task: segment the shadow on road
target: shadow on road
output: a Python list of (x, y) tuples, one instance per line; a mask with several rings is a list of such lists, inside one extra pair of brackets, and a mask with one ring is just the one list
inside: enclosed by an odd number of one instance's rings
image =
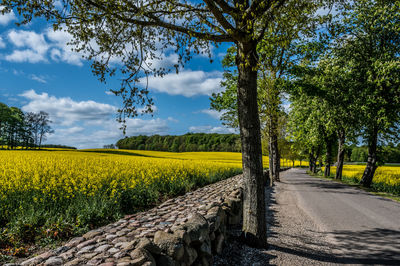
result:
[[(352, 264), (375, 265), (400, 265), (400, 230), (392, 230), (377, 228), (360, 231), (344, 231), (346, 230), (327, 232), (313, 232), (319, 234), (326, 234), (332, 236), (337, 242), (333, 243), (320, 242), (316, 239), (305, 238), (300, 235), (284, 235), (293, 239), (292, 243), (301, 243), (297, 245), (280, 244), (279, 242), (269, 245), (269, 250), (273, 250), (313, 260), (317, 263), (325, 264)], [(340, 193), (359, 194), (364, 193), (382, 200), (388, 200), (357, 189), (349, 189), (348, 186), (337, 183), (322, 180), (315, 182), (306, 181), (306, 178), (302, 180), (283, 182), (293, 185), (305, 186), (323, 189), (330, 190), (334, 193)], [(269, 237), (279, 237), (273, 229), (280, 226), (276, 218), (276, 212), (273, 207), (276, 203), (273, 192), (271, 197), (267, 199), (267, 209), (269, 213), (268, 221), (268, 231)], [(310, 193), (314, 190), (309, 189)]]

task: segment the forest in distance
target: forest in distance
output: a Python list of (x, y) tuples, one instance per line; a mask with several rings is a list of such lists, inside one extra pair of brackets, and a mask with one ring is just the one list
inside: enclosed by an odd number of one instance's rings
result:
[[(104, 148), (112, 148), (116, 146), (118, 149), (141, 150), (176, 152), (218, 151), (225, 152), (240, 152), (240, 136), (236, 134), (200, 133), (187, 133), (183, 135), (155, 135), (149, 136), (143, 135), (127, 137), (121, 139), (114, 145), (105, 145)], [(400, 144), (389, 143), (379, 147), (379, 157), (380, 164), (391, 163), (400, 163)], [(366, 162), (368, 158), (368, 147), (365, 145), (352, 144), (345, 147), (345, 162)], [(304, 160), (308, 159), (300, 152), (296, 152), (292, 147), (294, 143), (281, 139), (279, 143), (280, 152), (283, 158), (294, 160)], [(267, 140), (263, 140), (263, 155), (268, 155)], [(338, 154), (334, 154), (334, 157)]]

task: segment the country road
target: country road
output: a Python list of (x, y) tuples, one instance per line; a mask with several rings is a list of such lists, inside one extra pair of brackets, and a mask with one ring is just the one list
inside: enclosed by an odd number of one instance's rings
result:
[[(279, 264), (352, 264), (400, 265), (400, 203), (370, 194), (359, 189), (309, 176), (304, 169), (292, 169), (282, 173), (281, 182), (276, 184), (271, 206), (270, 211), (275, 213), (275, 217), (270, 218), (270, 233), (274, 237), (270, 239), (271, 247), (269, 253), (281, 259), (271, 262)], [(291, 254), (297, 258), (283, 258)], [(299, 242), (293, 244), (294, 239)], [(298, 261), (299, 257), (303, 261)]]

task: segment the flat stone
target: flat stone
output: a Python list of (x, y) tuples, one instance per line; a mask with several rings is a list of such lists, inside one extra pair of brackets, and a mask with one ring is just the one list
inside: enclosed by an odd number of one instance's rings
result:
[(68, 251), (64, 253), (59, 254), (58, 256), (62, 258), (66, 261), (69, 260), (74, 257), (74, 250), (69, 250), (71, 251)]
[(85, 260), (89, 260), (96, 256), (98, 253), (85, 253), (81, 255), (81, 258), (84, 258)]
[(21, 263), (22, 266), (27, 266), (36, 265), (40, 263), (42, 260), (43, 262), (43, 259), (38, 257), (34, 257), (32, 258), (27, 260)]
[(63, 246), (58, 248), (53, 252), (56, 254), (58, 254), (66, 252), (72, 248), (67, 246)]
[(98, 252), (98, 253), (107, 251), (108, 249), (112, 247), (112, 245), (107, 244), (103, 244), (105, 245), (102, 245), (98, 247), (94, 250), (94, 252)]
[(130, 240), (126, 237), (124, 236), (121, 237), (115, 238), (111, 243), (113, 244), (117, 244), (119, 242), (126, 242)]
[(105, 239), (111, 241), (116, 238), (117, 238), (117, 235), (113, 234), (108, 234), (110, 235), (106, 235)]
[(91, 251), (95, 248), (95, 245), (89, 245), (91, 246), (86, 246), (79, 250), (76, 254), (78, 256), (85, 253), (89, 253)]
[(85, 260), (82, 258), (77, 258), (73, 260), (64, 264), (66, 266), (71, 266), (80, 265), (84, 265), (83, 261)]
[(102, 234), (102, 232), (95, 230), (91, 231), (90, 231), (83, 235), (84, 238), (87, 239), (91, 239), (97, 236)]
[(181, 260), (184, 254), (184, 248), (183, 241), (180, 237), (175, 234), (170, 234), (163, 231), (157, 231), (155, 234), (154, 239), (154, 243), (157, 245), (165, 252), (176, 260), (179, 261)]
[(153, 242), (147, 238), (142, 238), (139, 242), (136, 247), (136, 249), (144, 249), (148, 251), (152, 254), (156, 254), (157, 255), (161, 254), (161, 249)]
[(92, 259), (87, 262), (86, 264), (89, 265), (99, 265), (101, 264), (103, 260), (101, 259), (92, 258)]
[(121, 250), (116, 248), (112, 248), (107, 251), (107, 252), (111, 254), (114, 254), (120, 251)]
[(48, 258), (44, 264), (46, 266), (55, 266), (62, 265), (63, 263), (63, 262), (62, 258), (58, 257), (50, 257), (49, 260)]
[(79, 250), (80, 250), (85, 247), (96, 243), (96, 240), (95, 239), (91, 239), (89, 240), (88, 240), (84, 242), (83, 242), (76, 246)]
[(81, 237), (77, 237), (75, 238), (74, 238), (69, 241), (68, 242), (65, 246), (70, 247), (76, 246), (82, 242), (85, 241), (85, 238)]
[(130, 257), (134, 260), (132, 261), (133, 265), (135, 265), (140, 266), (147, 262), (150, 262), (150, 265), (156, 265), (156, 264), (155, 260), (151, 254), (151, 253), (146, 250), (141, 248), (138, 248), (136, 249), (130, 253)]

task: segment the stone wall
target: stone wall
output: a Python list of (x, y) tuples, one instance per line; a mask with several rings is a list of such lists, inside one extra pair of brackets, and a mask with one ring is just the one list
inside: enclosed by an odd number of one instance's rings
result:
[(167, 201), (156, 207), (147, 211), (127, 216), (112, 224), (90, 231), (83, 236), (72, 239), (60, 248), (43, 253), (18, 264), (10, 264), (8, 265), (101, 265), (106, 266), (116, 265), (120, 266), (128, 265), (209, 265), (212, 260), (212, 254), (221, 252), (226, 236), (226, 227), (230, 224), (236, 224), (241, 222), (242, 208), (242, 175), (234, 177), (212, 184)]
[[(112, 224), (90, 231), (81, 237), (74, 238), (61, 247), (36, 256), (19, 264), (8, 264), (13, 265), (96, 265), (108, 266), (143, 265), (149, 266), (154, 265), (174, 265), (178, 266), (195, 265), (211, 265), (213, 254), (220, 253), (227, 238), (227, 226), (241, 224), (242, 214), (242, 201), (243, 185), (242, 176), (239, 175), (204, 187), (167, 201), (156, 207), (147, 211), (127, 216)], [(266, 179), (269, 172), (264, 172)]]

